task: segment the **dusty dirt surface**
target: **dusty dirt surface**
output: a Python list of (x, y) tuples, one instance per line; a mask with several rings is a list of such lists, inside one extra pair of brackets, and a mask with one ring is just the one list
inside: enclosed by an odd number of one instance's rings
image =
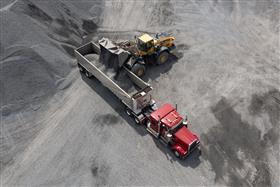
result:
[[(167, 0), (151, 1), (138, 0), (110, 1), (74, 1), (68, 0), (54, 1), (16, 0), (1, 0), (0, 16), (1, 22), (1, 38), (0, 42), (1, 56), (0, 68), (1, 128), (0, 158), (1, 164), (1, 186), (58, 186), (149, 185), (158, 185), (211, 186), (216, 185), (239, 186), (279, 186), (279, 119), (280, 103), (279, 14), (280, 4), (278, 0), (231, 0), (171, 1)], [(89, 80), (78, 72), (73, 50), (84, 42), (99, 39), (104, 36), (113, 39), (129, 39), (142, 32), (153, 34), (160, 31), (171, 32), (176, 38), (177, 49), (169, 63), (159, 66), (150, 66), (145, 78), (154, 88), (154, 96), (159, 105), (168, 102), (173, 104), (177, 103), (179, 112), (184, 115), (188, 114), (192, 124), (189, 128), (201, 138), (202, 155), (198, 156), (196, 152), (184, 161), (177, 160), (167, 148), (147, 133), (144, 127), (136, 126), (132, 120), (126, 116), (121, 102), (95, 79)]]

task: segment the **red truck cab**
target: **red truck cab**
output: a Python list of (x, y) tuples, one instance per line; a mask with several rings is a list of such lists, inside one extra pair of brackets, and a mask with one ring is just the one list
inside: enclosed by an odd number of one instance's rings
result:
[(200, 142), (197, 136), (191, 132), (188, 128), (188, 120), (183, 118), (176, 110), (174, 107), (169, 104), (165, 104), (159, 108), (151, 113), (147, 125), (147, 129), (150, 133), (156, 137), (161, 139), (170, 146), (176, 157), (183, 158), (187, 156), (199, 146)]

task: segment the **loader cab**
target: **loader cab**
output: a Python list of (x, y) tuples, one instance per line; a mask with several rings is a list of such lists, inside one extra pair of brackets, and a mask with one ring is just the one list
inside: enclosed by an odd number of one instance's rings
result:
[(151, 38), (151, 36), (147, 34), (145, 34), (141, 35), (141, 36), (137, 38), (137, 47), (143, 54), (141, 55), (146, 55), (146, 53), (149, 53), (154, 51), (153, 46), (154, 48), (154, 40), (152, 36)]

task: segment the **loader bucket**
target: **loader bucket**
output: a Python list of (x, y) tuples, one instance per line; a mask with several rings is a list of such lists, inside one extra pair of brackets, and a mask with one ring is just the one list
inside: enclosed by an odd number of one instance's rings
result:
[(114, 68), (115, 72), (116, 71), (121, 67), (123, 66), (123, 65), (128, 59), (130, 55), (129, 52), (126, 51), (113, 44), (112, 41), (106, 38), (102, 38), (99, 42), (100, 48), (100, 62), (104, 64), (106, 67), (110, 68)]

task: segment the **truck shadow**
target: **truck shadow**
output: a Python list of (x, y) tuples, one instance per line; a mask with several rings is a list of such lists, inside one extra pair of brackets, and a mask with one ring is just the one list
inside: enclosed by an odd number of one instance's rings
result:
[(183, 159), (180, 159), (176, 157), (168, 146), (160, 142), (159, 140), (154, 137), (153, 136), (153, 140), (158, 149), (162, 151), (165, 155), (167, 160), (171, 163), (177, 162), (183, 166), (185, 167), (189, 167), (194, 168), (198, 167), (201, 162), (201, 154), (199, 153), (199, 149), (197, 149), (190, 154), (189, 156)]
[(125, 107), (123, 103), (109, 90), (104, 86), (103, 85), (100, 81), (95, 78), (88, 78), (82, 73), (80, 73), (81, 75), (82, 80), (88, 85), (104, 100), (119, 114), (119, 116), (129, 124), (132, 125), (133, 123), (133, 127), (137, 132), (137, 133), (143, 136), (147, 135), (148, 133), (143, 126), (139, 125), (136, 125), (136, 124), (132, 118), (127, 115), (125, 111)]

